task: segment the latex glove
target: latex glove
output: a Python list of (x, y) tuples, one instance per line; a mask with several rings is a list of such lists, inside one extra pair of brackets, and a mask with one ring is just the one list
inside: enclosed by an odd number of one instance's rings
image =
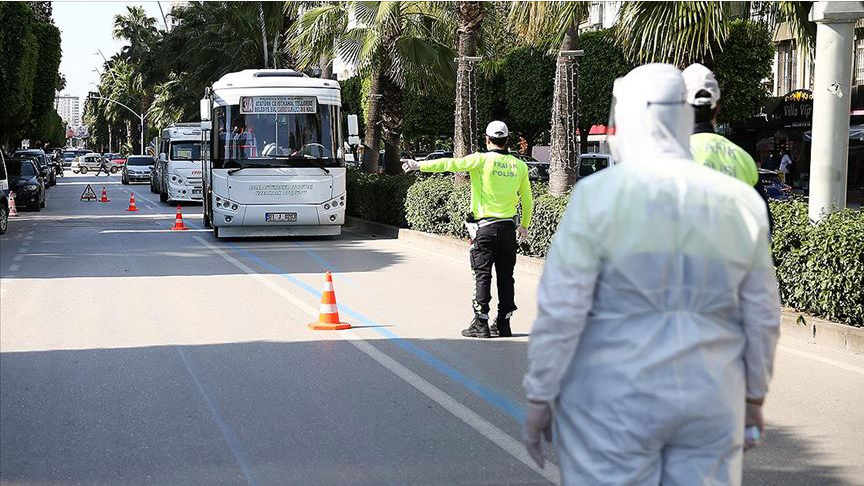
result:
[(529, 402), (526, 410), (524, 427), (523, 428), (523, 442), (528, 453), (541, 469), (545, 462), (542, 451), (541, 436), (545, 436), (546, 441), (551, 443), (552, 439), (552, 413), (551, 408), (548, 402)]
[[(757, 404), (748, 402), (745, 409), (745, 429), (751, 427), (755, 427), (758, 429), (760, 436), (764, 436), (765, 428), (761, 403)], [(744, 450), (748, 450), (759, 445), (760, 441), (745, 437)]]
[(414, 171), (419, 171), (420, 167), (420, 163), (413, 159), (403, 159), (402, 169), (407, 173)]
[(528, 229), (521, 225), (518, 225), (516, 230), (517, 232), (517, 241), (521, 241), (526, 239), (528, 235)]

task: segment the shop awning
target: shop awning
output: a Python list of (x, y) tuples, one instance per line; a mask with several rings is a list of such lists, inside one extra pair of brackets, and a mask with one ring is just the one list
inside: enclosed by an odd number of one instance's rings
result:
[[(849, 140), (864, 141), (864, 125), (854, 125), (849, 127)], [(804, 141), (812, 141), (812, 131), (806, 131), (803, 135)]]

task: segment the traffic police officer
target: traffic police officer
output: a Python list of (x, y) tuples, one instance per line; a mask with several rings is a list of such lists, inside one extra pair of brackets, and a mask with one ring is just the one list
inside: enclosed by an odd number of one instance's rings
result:
[[(734, 143), (715, 132), (715, 127), (720, 95), (719, 85), (713, 72), (701, 64), (695, 63), (684, 69), (683, 75), (687, 91), (687, 102), (694, 107), (695, 123), (694, 131), (690, 139), (690, 146), (693, 159), (697, 162), (740, 180), (753, 187), (767, 205), (768, 201), (767, 193), (759, 182), (758, 169), (752, 157), (744, 150)], [(773, 228), (773, 220), (769, 211), (769, 228)]]
[[(494, 335), (505, 337), (511, 336), (510, 318), (515, 310), (513, 273), (516, 261), (517, 237), (525, 238), (530, 224), (533, 204), (527, 164), (509, 153), (507, 149), (509, 134), (506, 124), (500, 121), (492, 121), (486, 128), (487, 153), (478, 152), (462, 158), (444, 158), (421, 162), (409, 160), (402, 165), (406, 171), (417, 170), (424, 172), (469, 172), (471, 184), (471, 208), (466, 223), (471, 240), (470, 259), (475, 282), (475, 291), (473, 300), (474, 320), (461, 334), (466, 337), (488, 338)], [(498, 294), (498, 314), (490, 330), (489, 321), (489, 308), (493, 265), (496, 271)], [(517, 206), (521, 200), (522, 212), (520, 222), (516, 224)]]

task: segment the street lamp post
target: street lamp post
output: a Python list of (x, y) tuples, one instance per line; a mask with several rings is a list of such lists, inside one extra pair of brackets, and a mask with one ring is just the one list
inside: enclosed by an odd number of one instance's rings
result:
[(814, 78), (814, 105), (813, 109), (809, 217), (813, 221), (818, 221), (828, 213), (845, 208), (848, 161), (849, 131), (849, 116), (851, 93), (851, 78), (854, 29), (856, 21), (864, 15), (864, 9), (860, 2), (833, 2), (815, 2), (810, 14), (810, 20), (816, 22), (817, 28), (815, 61), (817, 68)]
[(144, 143), (144, 115), (136, 112), (130, 108), (126, 105), (120, 102), (106, 97), (90, 95), (88, 99), (95, 99), (102, 100), (114, 103), (120, 105), (139, 118), (140, 122), (140, 149), (142, 156), (145, 152), (143, 147)]

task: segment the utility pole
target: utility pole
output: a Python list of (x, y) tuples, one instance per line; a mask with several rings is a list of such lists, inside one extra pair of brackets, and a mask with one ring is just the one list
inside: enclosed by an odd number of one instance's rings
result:
[(828, 214), (846, 207), (852, 62), (855, 21), (864, 16), (864, 6), (863, 2), (816, 1), (810, 13), (810, 20), (817, 23), (815, 58), (814, 98), (812, 135), (810, 193), (808, 214), (811, 221), (816, 222)]
[(91, 94), (90, 99), (97, 99), (106, 101), (120, 105), (139, 118), (140, 122), (140, 150), (142, 155), (145, 154), (144, 149), (144, 115), (136, 112), (130, 108), (126, 105), (118, 101), (108, 98), (100, 96), (96, 96)]

